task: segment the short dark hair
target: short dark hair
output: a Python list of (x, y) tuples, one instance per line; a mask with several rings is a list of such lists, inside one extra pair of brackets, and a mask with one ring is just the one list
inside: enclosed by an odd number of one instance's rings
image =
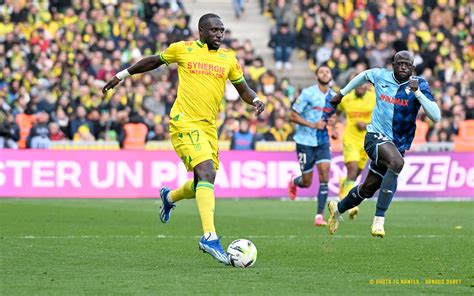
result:
[(411, 63), (414, 64), (414, 56), (411, 52), (406, 50), (401, 50), (403, 51), (399, 51), (394, 55), (393, 60), (394, 63), (398, 58), (409, 59)]
[(326, 62), (324, 63), (323, 63), (318, 67), (315, 69), (315, 74), (317, 74), (319, 70), (320, 69), (324, 67), (329, 68), (327, 69), (331, 70), (331, 66), (330, 68), (329, 66)]
[(218, 14), (211, 13), (207, 13), (200, 17), (199, 21), (198, 22), (198, 27), (200, 28), (207, 24), (208, 20), (212, 18), (219, 18), (220, 20), (220, 16), (216, 15)]
[(239, 121), (245, 121), (249, 122), (249, 118), (245, 117), (247, 116), (242, 115), (241, 117), (240, 115)]

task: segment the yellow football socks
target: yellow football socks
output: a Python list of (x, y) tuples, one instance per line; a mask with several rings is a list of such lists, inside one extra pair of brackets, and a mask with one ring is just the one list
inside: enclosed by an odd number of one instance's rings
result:
[(340, 187), (340, 192), (339, 196), (340, 200), (344, 199), (352, 188), (354, 187), (355, 182), (350, 180), (344, 179)]
[(215, 234), (214, 217), (215, 203), (214, 188), (214, 184), (204, 181), (199, 181), (196, 187), (196, 201), (204, 233), (210, 232)]
[(182, 186), (176, 189), (171, 191), (170, 196), (171, 201), (174, 203), (179, 201), (183, 199), (190, 199), (195, 198), (196, 194), (194, 187), (194, 179), (189, 179), (189, 180), (185, 182)]

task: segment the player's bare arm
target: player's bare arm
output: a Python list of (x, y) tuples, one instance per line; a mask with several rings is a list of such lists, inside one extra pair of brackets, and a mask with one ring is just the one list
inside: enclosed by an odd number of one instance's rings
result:
[(296, 123), (300, 125), (306, 126), (315, 129), (324, 129), (327, 123), (323, 120), (317, 121), (319, 122), (313, 122), (315, 123), (306, 120), (297, 112), (293, 110), (292, 109), (290, 116), (290, 122)]
[(339, 134), (337, 130), (337, 126), (338, 120), (339, 115), (336, 113), (332, 115), (329, 120), (331, 129), (331, 138), (335, 140), (339, 138)]
[(331, 98), (330, 103), (333, 107), (333, 108), (337, 108), (337, 107), (341, 101), (343, 99), (344, 95), (342, 95), (340, 91), (338, 93)]
[(108, 90), (112, 89), (125, 78), (132, 75), (149, 71), (153, 70), (159, 67), (164, 63), (158, 55), (146, 57), (140, 60), (136, 63), (130, 67), (118, 73), (109, 81), (105, 85), (102, 90), (104, 95)]
[(238, 92), (240, 96), (244, 101), (250, 105), (254, 106), (255, 110), (255, 114), (257, 115), (261, 114), (264, 110), (265, 108), (265, 104), (258, 98), (256, 93), (248, 86), (245, 80), (234, 85)]
[(357, 121), (356, 126), (359, 131), (363, 131), (367, 129), (366, 128), (367, 124), (364, 122), (358, 122)]
[(331, 98), (330, 103), (334, 108), (336, 108), (346, 94), (347, 94), (354, 89), (368, 82), (366, 75), (367, 70), (360, 73), (350, 80), (349, 83), (334, 96)]

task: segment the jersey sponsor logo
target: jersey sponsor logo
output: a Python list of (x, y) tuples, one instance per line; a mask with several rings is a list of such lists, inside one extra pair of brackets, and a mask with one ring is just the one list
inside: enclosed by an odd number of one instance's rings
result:
[(328, 113), (332, 112), (332, 108), (328, 107), (324, 107), (316, 106), (311, 109), (321, 111), (327, 113)]
[(372, 112), (370, 111), (364, 112), (360, 112), (355, 111), (351, 112), (347, 112), (347, 113), (351, 118), (366, 117), (370, 116)]
[(404, 99), (394, 98), (390, 96), (383, 94), (382, 93), (380, 97), (382, 101), (390, 103), (395, 105), (402, 106), (408, 106), (409, 99)]
[(224, 67), (208, 63), (198, 62), (189, 62), (187, 63), (187, 67), (188, 69), (190, 74), (194, 74), (211, 75), (215, 76), (219, 78), (223, 78), (226, 70)]

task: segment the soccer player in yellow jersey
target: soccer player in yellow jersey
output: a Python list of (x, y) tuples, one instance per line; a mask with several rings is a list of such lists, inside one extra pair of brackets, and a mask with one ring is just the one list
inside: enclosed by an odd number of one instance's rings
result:
[(202, 16), (198, 22), (200, 40), (192, 41), (184, 41), (173, 43), (164, 51), (158, 55), (146, 57), (130, 67), (118, 73), (103, 88), (104, 93), (115, 86), (126, 77), (137, 73), (141, 73), (155, 69), (164, 64), (177, 63), (179, 82), (177, 96), (170, 113), (170, 129), (171, 141), (176, 152), (186, 166), (187, 170), (194, 172), (194, 178), (189, 180), (179, 188), (172, 190), (166, 187), (161, 188), (160, 193), (163, 204), (160, 211), (160, 218), (163, 223), (169, 222), (171, 208), (175, 208), (175, 203), (183, 199), (196, 199), (198, 209), (204, 234), (198, 243), (200, 249), (226, 265), (230, 264), (229, 255), (224, 252), (214, 226), (214, 210), (215, 206), (214, 183), (219, 164), (218, 157), (218, 144), (216, 120), (220, 104), (223, 97), (227, 78), (231, 81), (244, 101), (254, 107), (257, 115), (264, 111), (265, 105), (258, 98), (255, 92), (249, 88), (244, 78), (242, 69), (233, 51), (225, 49), (219, 49), (224, 35), (224, 26), (219, 15), (210, 13)]
[[(370, 85), (364, 84), (348, 94), (344, 98), (338, 106), (337, 112), (340, 113), (344, 112), (346, 116), (346, 126), (342, 135), (344, 162), (347, 170), (347, 177), (341, 180), (340, 185), (339, 198), (343, 199), (354, 186), (355, 181), (365, 166), (368, 160), (368, 156), (364, 149), (364, 140), (366, 133), (366, 125), (371, 122), (372, 112), (376, 103), (375, 93), (369, 89)], [(349, 217), (353, 220), (359, 211), (358, 206), (349, 210)]]

